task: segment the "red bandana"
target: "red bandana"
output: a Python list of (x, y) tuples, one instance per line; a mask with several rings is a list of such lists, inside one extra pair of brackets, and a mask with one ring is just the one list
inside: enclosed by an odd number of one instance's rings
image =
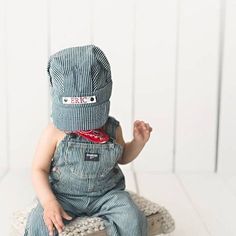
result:
[(110, 138), (108, 134), (104, 132), (101, 128), (97, 129), (89, 130), (82, 131), (84, 130), (80, 130), (72, 131), (72, 133), (74, 133), (83, 137), (86, 139), (95, 143), (106, 143), (109, 139)]

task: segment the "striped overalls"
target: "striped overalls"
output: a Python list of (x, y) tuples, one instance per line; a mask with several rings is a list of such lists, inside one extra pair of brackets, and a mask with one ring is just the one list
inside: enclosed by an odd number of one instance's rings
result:
[[(79, 136), (67, 134), (59, 144), (54, 154), (51, 165), (49, 180), (52, 190), (65, 211), (74, 218), (80, 216), (95, 216), (103, 218), (105, 221), (106, 231), (108, 236), (147, 236), (147, 220), (143, 212), (140, 211), (125, 188), (125, 178), (117, 162), (123, 151), (123, 147), (115, 141), (115, 131), (119, 123), (114, 117), (109, 116), (106, 125), (106, 132), (110, 135), (110, 139), (107, 143), (101, 144), (95, 144)], [(49, 235), (48, 230), (43, 219), (43, 209), (39, 201), (37, 206), (32, 209), (28, 217), (24, 236), (45, 236)], [(63, 219), (64, 224), (70, 223), (69, 220)], [(58, 235), (57, 229), (54, 234)]]

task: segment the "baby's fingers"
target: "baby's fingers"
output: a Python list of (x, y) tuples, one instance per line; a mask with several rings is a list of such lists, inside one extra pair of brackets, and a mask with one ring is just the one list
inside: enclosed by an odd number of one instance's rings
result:
[(61, 233), (62, 231), (63, 225), (62, 227), (61, 223), (59, 223), (57, 219), (58, 219), (59, 216), (57, 215), (52, 218), (53, 223), (55, 226), (58, 232)]
[(152, 127), (148, 124), (150, 123), (147, 123), (146, 126), (150, 133), (152, 131)]
[(68, 220), (72, 220), (73, 218), (73, 217), (69, 215), (63, 210), (62, 211), (62, 217)]
[(54, 228), (53, 223), (48, 217), (45, 221), (45, 223), (48, 229), (49, 233), (50, 236), (53, 236), (53, 232)]
[(61, 232), (62, 230), (63, 228), (64, 230), (64, 223), (63, 223), (61, 215), (57, 214), (59, 215), (56, 215), (55, 219), (56, 217), (57, 227), (58, 231)]

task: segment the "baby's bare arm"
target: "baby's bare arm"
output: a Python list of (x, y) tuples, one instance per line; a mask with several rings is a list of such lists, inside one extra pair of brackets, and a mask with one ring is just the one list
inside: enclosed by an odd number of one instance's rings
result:
[(51, 165), (51, 160), (56, 148), (57, 142), (59, 138), (61, 131), (54, 126), (51, 121), (43, 131), (39, 140), (36, 150), (32, 165), (32, 177), (33, 185), (35, 189), (37, 196), (40, 202), (44, 209), (44, 213), (43, 215), (44, 221), (49, 230), (49, 234), (53, 236), (53, 224), (57, 228), (58, 232), (61, 232), (64, 226), (62, 219), (62, 217), (70, 220), (73, 218), (67, 214), (62, 207), (58, 201), (56, 197), (52, 191), (48, 180), (50, 167)]
[(38, 198), (42, 206), (44, 207), (45, 203), (46, 203), (52, 200), (56, 200), (56, 198), (51, 189), (48, 179), (49, 171), (52, 157), (56, 147), (58, 130), (54, 127), (53, 123), (49, 123), (48, 125), (43, 131), (38, 142), (32, 164), (32, 182)]
[(151, 130), (153, 129), (149, 126), (149, 124), (142, 121), (136, 120), (134, 123), (133, 137), (132, 141), (128, 142), (125, 142), (123, 138), (121, 126), (118, 126), (116, 132), (116, 136), (117, 142), (123, 146), (124, 147), (122, 156), (120, 158), (118, 162), (120, 164), (126, 164), (134, 160), (142, 150), (146, 143), (149, 139)]

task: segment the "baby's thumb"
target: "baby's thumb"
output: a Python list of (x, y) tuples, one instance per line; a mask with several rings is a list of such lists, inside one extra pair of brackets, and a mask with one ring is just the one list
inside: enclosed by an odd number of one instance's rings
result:
[(62, 211), (62, 217), (68, 220), (72, 220), (70, 219), (74, 218), (69, 215), (64, 211)]

